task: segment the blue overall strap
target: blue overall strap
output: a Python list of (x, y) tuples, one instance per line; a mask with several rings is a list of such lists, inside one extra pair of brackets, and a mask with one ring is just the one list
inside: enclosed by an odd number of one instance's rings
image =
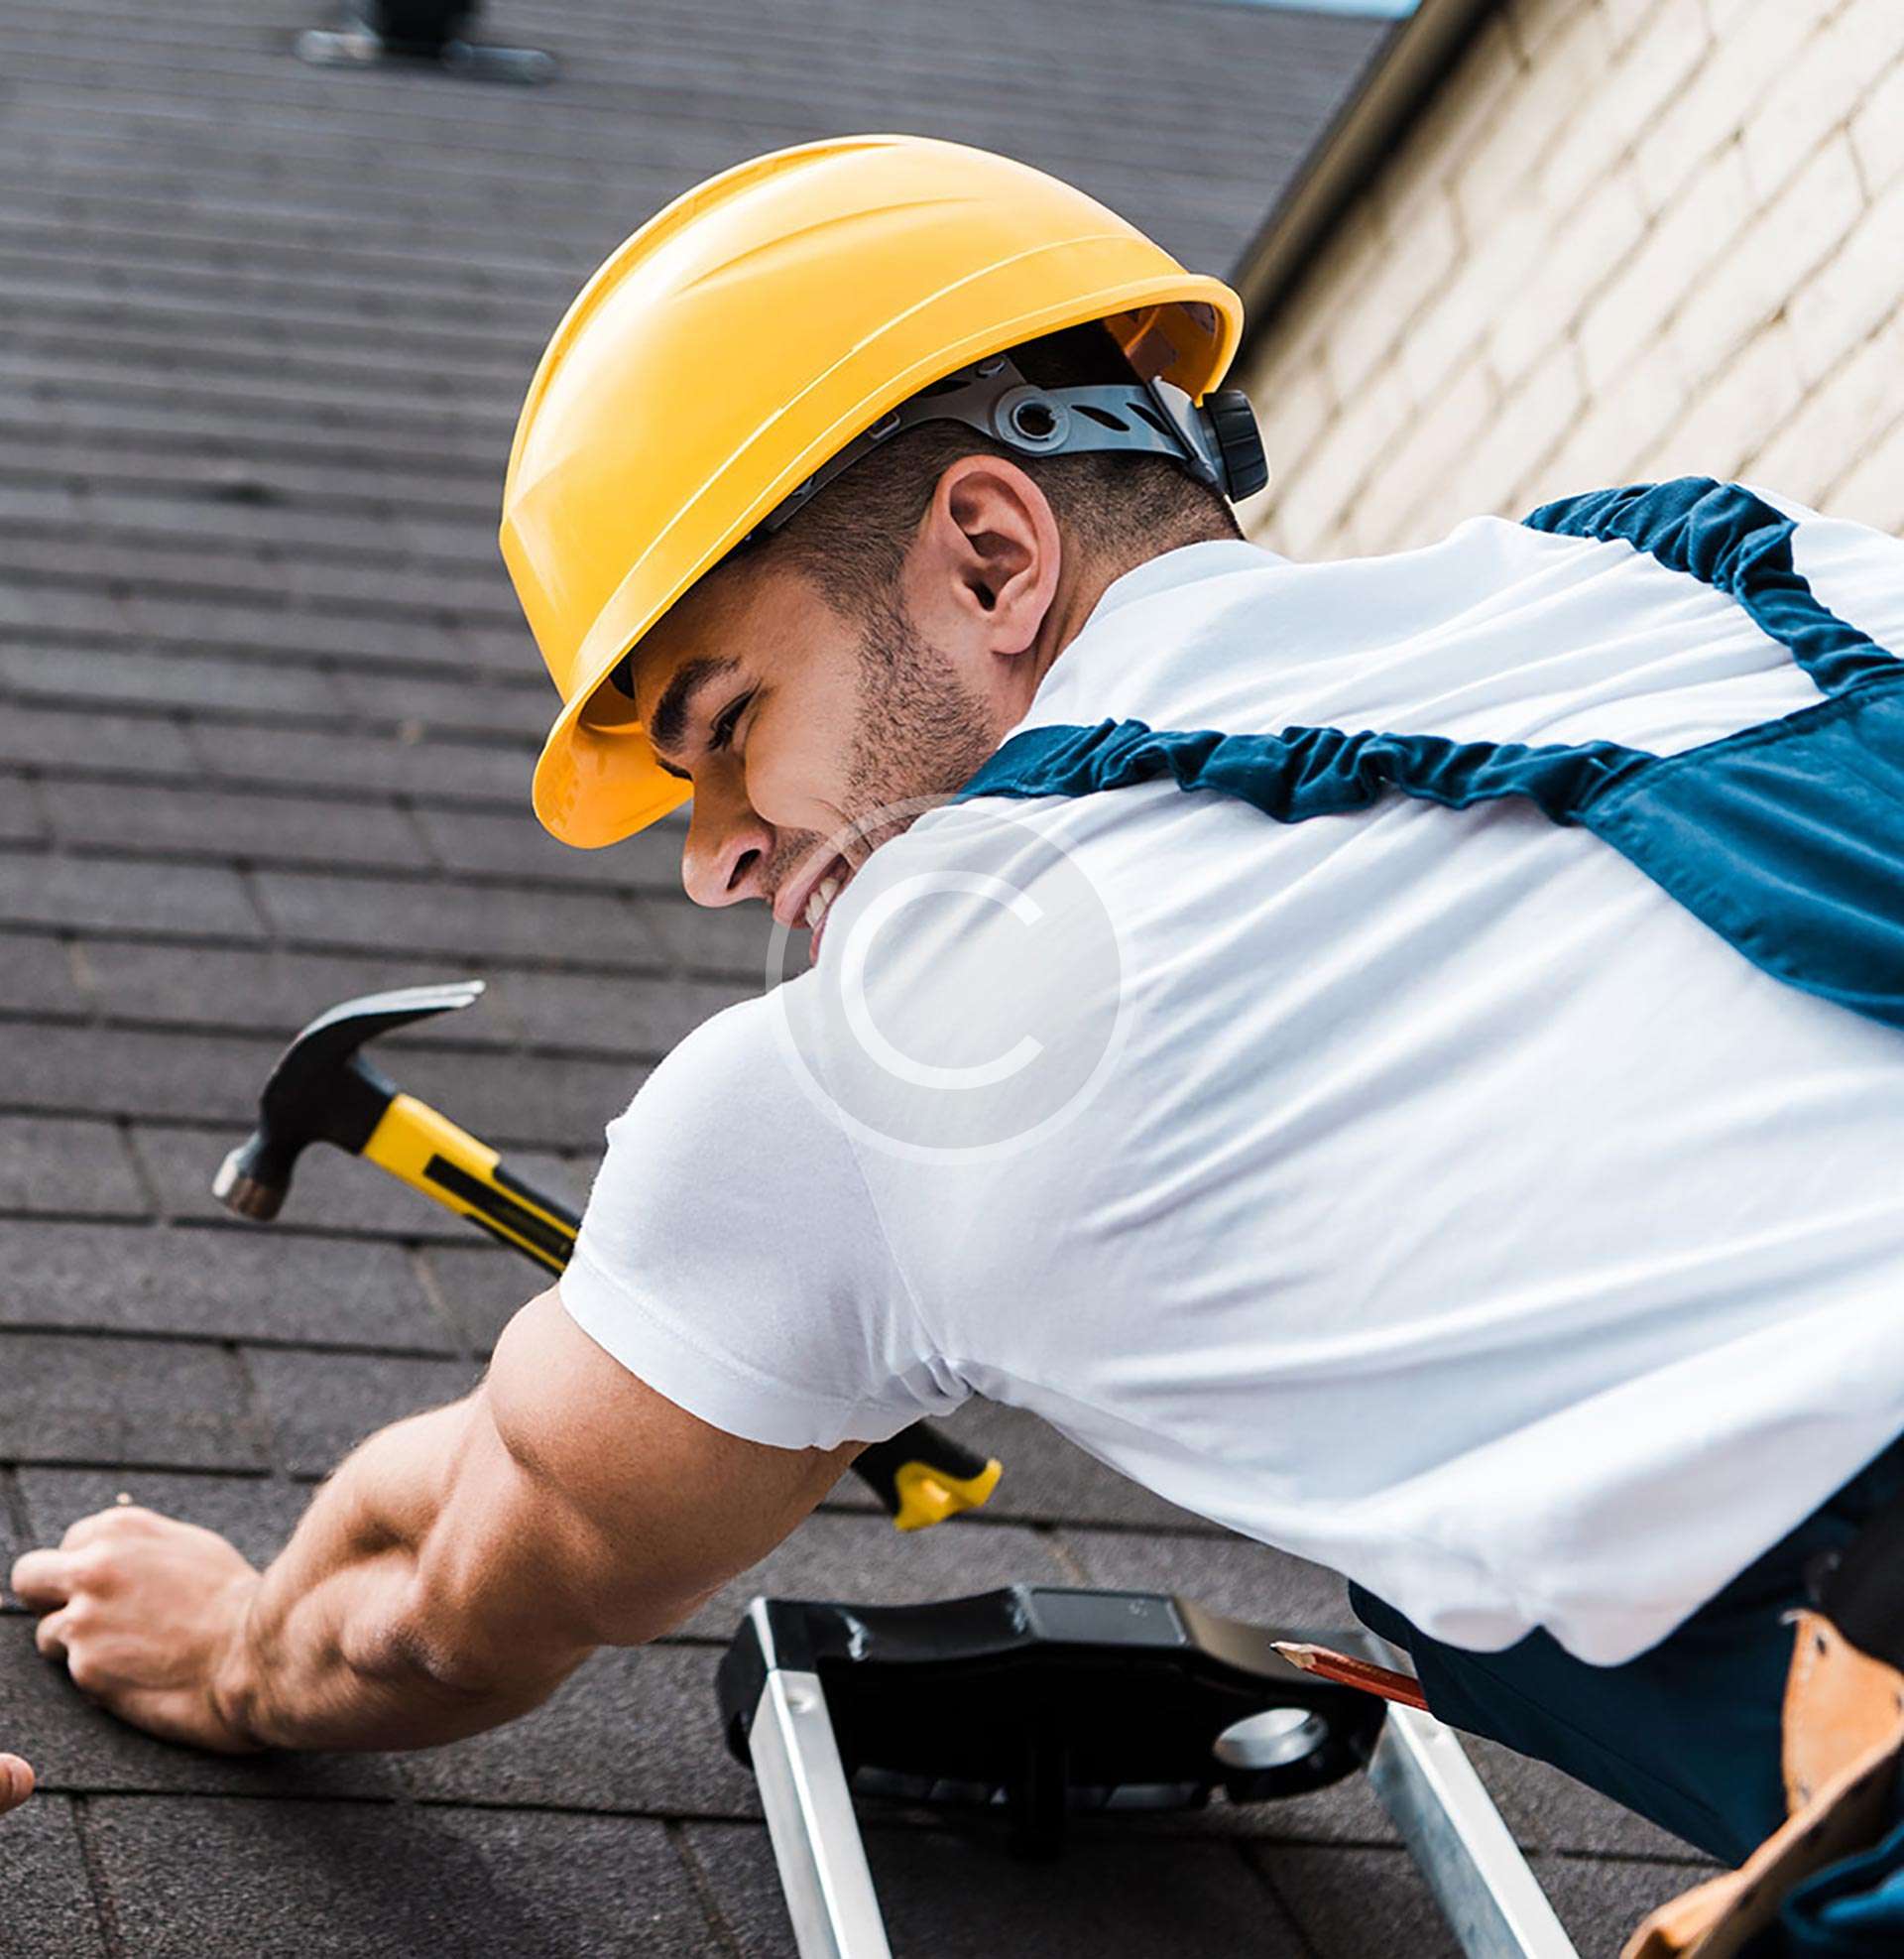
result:
[(1529, 521), (1534, 528), (1591, 541), (1620, 540), (1734, 599), (1817, 682), (1825, 697), (1798, 712), (1666, 758), (1604, 741), (1549, 746), (1456, 741), (1440, 736), (1289, 725), (1278, 734), (1155, 729), (1134, 720), (1031, 728), (1010, 738), (953, 798), (1076, 796), (1158, 779), (1239, 797), (1281, 823), (1367, 808), (1391, 792), (1460, 808), (1490, 799), (1522, 796), (1553, 822), (1590, 828), (1770, 975), (1873, 1019), (1904, 1030), (1904, 663), (1824, 606), (1792, 564), (1793, 522), (1747, 490), (1703, 478), (1606, 491), (1543, 507)]
[(1822, 605), (1793, 563), (1792, 541), (1797, 524), (1744, 487), (1708, 478), (1682, 478), (1664, 483), (1603, 490), (1544, 505), (1523, 520), (1533, 530), (1596, 541), (1623, 540), (1670, 569), (1694, 576), (1735, 600), (1768, 636), (1785, 647), (1826, 694), (1840, 694), (1861, 681), (1897, 669), (1897, 659)]
[(1369, 807), (1390, 790), (1457, 808), (1512, 796), (1526, 796), (1556, 823), (1573, 823), (1587, 801), (1653, 757), (1609, 742), (1536, 746), (1293, 726), (1276, 735), (1231, 735), (1212, 730), (1154, 731), (1138, 720), (1105, 721), (1094, 727), (1058, 725), (1030, 729), (1009, 739), (956, 794), (955, 801), (983, 796), (1074, 796), (1169, 777), (1183, 790), (1209, 790), (1237, 796), (1282, 822)]

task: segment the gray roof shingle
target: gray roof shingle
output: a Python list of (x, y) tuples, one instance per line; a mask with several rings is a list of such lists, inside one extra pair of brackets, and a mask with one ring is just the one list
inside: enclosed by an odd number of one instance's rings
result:
[[(528, 774), (552, 701), (494, 549), (496, 507), (515, 412), (543, 340), (586, 273), (629, 228), (697, 179), (760, 149), (858, 127), (905, 127), (995, 145), (1076, 178), (1196, 265), (1225, 268), (1383, 35), (1371, 22), (1191, 0), (835, 0), (794, 8), (769, 0), (515, 0), (492, 10), (489, 34), (552, 48), (563, 75), (542, 90), (471, 86), (428, 71), (314, 72), (288, 52), (319, 0), (0, 1), (0, 1559), (126, 1491), (270, 1555), (338, 1452), (372, 1423), (457, 1392), (536, 1278), (358, 1164), (309, 1159), (286, 1218), (268, 1234), (234, 1223), (205, 1194), (287, 1033), (343, 995), (478, 970), (493, 988), (457, 1025), (390, 1041), (392, 1070), (547, 1176), (585, 1189), (602, 1127), (660, 1054), (704, 1015), (761, 983), (762, 921), (692, 913), (676, 892), (672, 829), (600, 856), (564, 855), (532, 825)], [(0, 1828), (0, 1955), (784, 1954), (792, 1950), (750, 1781), (720, 1748), (710, 1683), (720, 1645), (753, 1587), (899, 1600), (1034, 1579), (1179, 1586), (1232, 1611), (1340, 1617), (1333, 1577), (1225, 1536), (1117, 1478), (1020, 1413), (977, 1406), (959, 1425), (1010, 1468), (985, 1518), (901, 1541), (848, 1485), (765, 1564), (653, 1651), (604, 1654), (521, 1728), (414, 1758), (222, 1761), (167, 1747), (106, 1722), (37, 1655), (26, 1615), (0, 1611), (0, 1741), (37, 1762), (44, 1791)], [(872, 1855), (901, 1952), (1428, 1954), (1446, 1946), (1437, 1916), (1365, 1788), (1347, 1787), (1276, 1809), (1148, 1821), (1042, 1871), (1012, 1865), (968, 1831), (902, 1814), (875, 1819)], [(1631, 1904), (1680, 1881), (1671, 1845), (1521, 1764), (1488, 1769), (1594, 1953)]]

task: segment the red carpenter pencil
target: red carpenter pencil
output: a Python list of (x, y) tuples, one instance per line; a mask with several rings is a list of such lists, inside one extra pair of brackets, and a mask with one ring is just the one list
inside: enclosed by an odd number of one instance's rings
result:
[(1411, 1675), (1309, 1643), (1277, 1642), (1274, 1650), (1300, 1669), (1421, 1711), (1428, 1708), (1418, 1681)]

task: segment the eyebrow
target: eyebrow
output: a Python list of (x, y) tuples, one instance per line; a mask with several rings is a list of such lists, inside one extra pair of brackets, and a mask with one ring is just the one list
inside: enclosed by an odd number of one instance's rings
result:
[[(691, 697), (706, 683), (740, 668), (738, 657), (697, 657), (683, 663), (667, 682), (649, 724), (650, 741), (654, 750), (681, 748)], [(686, 772), (670, 766), (657, 754), (656, 759), (667, 773), (686, 780)]]

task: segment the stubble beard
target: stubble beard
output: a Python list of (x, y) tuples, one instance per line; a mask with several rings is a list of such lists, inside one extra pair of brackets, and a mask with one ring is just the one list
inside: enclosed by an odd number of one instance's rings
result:
[(860, 652), (865, 684), (847, 771), (846, 808), (866, 836), (869, 851), (902, 831), (924, 811), (919, 804), (943, 800), (959, 789), (991, 755), (997, 745), (986, 701), (957, 675), (946, 657), (920, 635), (895, 591), (881, 598), (862, 629)]
[(774, 869), (782, 878), (824, 843), (848, 857), (856, 868), (876, 849), (904, 831), (930, 805), (952, 796), (994, 752), (997, 742), (985, 700), (958, 678), (944, 656), (919, 634), (895, 592), (877, 601), (862, 628), (859, 649), (863, 685), (846, 766), (841, 805), (847, 819), (844, 831), (826, 839), (812, 832), (782, 841)]

